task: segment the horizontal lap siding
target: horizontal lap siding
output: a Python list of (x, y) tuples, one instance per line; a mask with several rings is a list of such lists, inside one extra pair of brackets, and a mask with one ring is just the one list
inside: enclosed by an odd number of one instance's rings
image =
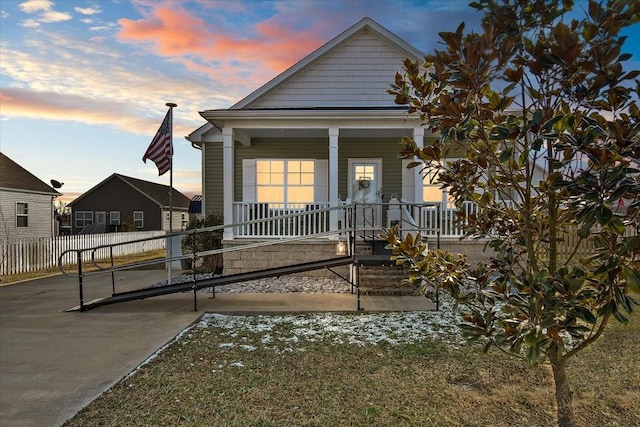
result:
[(208, 142), (203, 145), (203, 151), (204, 163), (203, 170), (204, 180), (203, 195), (205, 204), (203, 213), (208, 214), (216, 211), (223, 212), (223, 144), (218, 142)]
[[(394, 193), (400, 196), (402, 188), (402, 165), (398, 157), (400, 138), (371, 139), (367, 138), (359, 139), (339, 139), (339, 159), (338, 172), (339, 186), (338, 191), (342, 199), (347, 197), (348, 158), (383, 158), (383, 182), (384, 202)], [(234, 184), (235, 188), (234, 201), (242, 201), (242, 159), (261, 159), (265, 158), (274, 159), (328, 159), (328, 140), (318, 139), (301, 140), (297, 139), (276, 140), (270, 139), (253, 139), (251, 147), (236, 146), (235, 153), (235, 166), (236, 170)], [(212, 195), (223, 192), (222, 177), (219, 182), (215, 185), (216, 189), (211, 189)], [(207, 172), (212, 173), (214, 168), (207, 166)]]
[(333, 53), (314, 62), (306, 69), (297, 74), (251, 105), (251, 108), (312, 107), (321, 106), (387, 106), (394, 105), (394, 98), (385, 92), (394, 80), (396, 71), (401, 70), (405, 56), (387, 44), (365, 31), (338, 48)]
[[(28, 193), (23, 193), (18, 191), (2, 190), (0, 193), (0, 212), (1, 216), (0, 233), (0, 239), (28, 238), (33, 237), (50, 237), (52, 234), (52, 196)], [(16, 202), (23, 202), (28, 204), (28, 227), (16, 227)]]

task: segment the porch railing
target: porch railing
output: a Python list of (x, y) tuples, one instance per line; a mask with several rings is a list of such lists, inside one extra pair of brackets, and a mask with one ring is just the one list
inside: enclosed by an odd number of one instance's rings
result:
[[(235, 202), (233, 224), (242, 224), (234, 227), (234, 236), (240, 238), (277, 238), (302, 236), (331, 231), (331, 213), (329, 203), (288, 204), (276, 203)], [(378, 231), (394, 222), (401, 222), (401, 228), (408, 230), (419, 229), (427, 236), (458, 237), (463, 235), (462, 224), (456, 223), (457, 208), (451, 203), (396, 204), (392, 203), (345, 204), (342, 210), (333, 211), (338, 224), (350, 226), (352, 208), (356, 210), (355, 220), (359, 229)], [(465, 204), (464, 208), (467, 214), (474, 212), (476, 205), (470, 202)], [(376, 215), (378, 205), (382, 205), (382, 218)], [(390, 212), (395, 209), (396, 214), (392, 216)]]
[(256, 238), (275, 237), (295, 237), (326, 232), (330, 231), (330, 220), (329, 203), (269, 203), (239, 202), (234, 204), (234, 213), (233, 224), (244, 223), (234, 228), (234, 235), (238, 237)]

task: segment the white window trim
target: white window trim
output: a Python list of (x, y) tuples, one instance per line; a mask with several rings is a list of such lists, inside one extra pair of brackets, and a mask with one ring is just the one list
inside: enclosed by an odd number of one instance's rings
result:
[[(28, 228), (29, 226), (29, 203), (20, 201), (21, 202), (16, 202), (15, 206), (15, 210), (16, 216), (15, 215), (16, 228)], [(18, 223), (18, 218), (26, 218), (26, 225), (21, 227)], [(25, 205), (25, 207), (26, 213), (19, 213), (18, 205)]]
[(260, 158), (256, 159), (243, 159), (242, 166), (243, 173), (242, 198), (243, 202), (257, 202), (257, 161), (310, 161), (314, 162), (314, 180), (313, 187), (314, 191), (313, 196), (314, 200), (307, 203), (319, 203), (328, 202), (328, 190), (329, 186), (328, 175), (328, 159), (293, 158)]
[[(144, 211), (134, 211), (133, 214), (133, 221), (137, 228), (144, 228)], [(140, 214), (141, 218), (140, 217), (139, 221), (136, 217), (137, 214)], [(140, 225), (138, 225), (138, 221), (140, 222)]]
[(109, 214), (109, 225), (114, 225), (118, 226), (121, 225), (121, 216), (120, 211), (110, 211)]
[[(74, 224), (75, 228), (77, 228), (81, 229), (94, 222), (94, 215), (93, 211), (76, 211), (75, 213)], [(82, 225), (78, 225), (79, 218), (82, 213)], [(90, 222), (87, 222), (87, 217), (88, 217)]]

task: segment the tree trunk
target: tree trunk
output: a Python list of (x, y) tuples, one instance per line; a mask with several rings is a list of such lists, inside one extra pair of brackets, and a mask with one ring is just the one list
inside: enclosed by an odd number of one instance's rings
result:
[(566, 366), (564, 361), (555, 360), (551, 360), (551, 364), (554, 378), (556, 402), (557, 406), (557, 421), (559, 427), (575, 427), (573, 409), (572, 405), (573, 395), (566, 374)]

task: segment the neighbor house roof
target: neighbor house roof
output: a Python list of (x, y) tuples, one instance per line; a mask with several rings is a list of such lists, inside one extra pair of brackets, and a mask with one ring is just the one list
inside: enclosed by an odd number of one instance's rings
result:
[[(154, 201), (161, 207), (169, 207), (169, 186), (122, 175), (115, 173), (110, 176), (95, 186), (73, 201), (68, 204), (71, 206), (83, 198), (87, 195), (98, 189), (107, 182), (114, 179), (120, 180), (129, 185), (146, 197)], [(172, 194), (172, 204), (174, 208), (179, 208), (188, 209), (190, 201), (189, 198), (174, 188)]]
[(8, 157), (4, 154), (0, 152), (0, 188), (5, 189), (24, 192), (46, 194), (54, 196), (59, 196), (61, 194)]

